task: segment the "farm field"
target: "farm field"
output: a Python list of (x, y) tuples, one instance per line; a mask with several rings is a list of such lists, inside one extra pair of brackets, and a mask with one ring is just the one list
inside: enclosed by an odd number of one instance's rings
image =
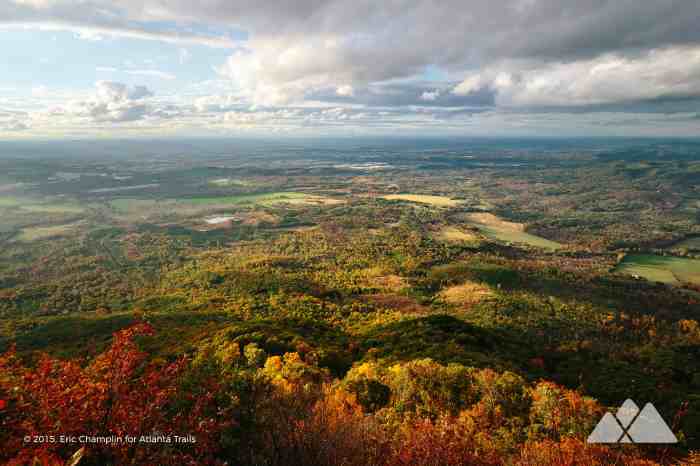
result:
[(692, 237), (679, 242), (670, 247), (669, 249), (680, 250), (680, 249), (695, 250), (695, 251), (700, 250), (700, 237)]
[(109, 203), (117, 212), (135, 214), (146, 212), (151, 214), (179, 212), (185, 214), (190, 214), (217, 209), (222, 209), (233, 206), (254, 206), (269, 207), (283, 204), (294, 205), (330, 205), (342, 203), (342, 200), (294, 192), (273, 192), (272, 193), (246, 194), (233, 196), (207, 197), (153, 200), (145, 199), (119, 199), (113, 200)]
[(269, 193), (219, 197), (207, 197), (187, 199), (179, 199), (175, 202), (185, 205), (189, 204), (196, 205), (223, 205), (228, 204), (239, 205), (243, 204), (260, 205), (273, 205), (277, 203), (286, 203), (301, 202), (306, 200), (308, 196), (304, 193), (288, 192), (275, 192)]
[(20, 234), (17, 236), (17, 240), (26, 242), (52, 238), (62, 236), (67, 236), (81, 225), (77, 223), (72, 224), (58, 225), (26, 228), (22, 229)]
[(449, 226), (443, 228), (438, 232), (434, 235), (436, 239), (443, 241), (450, 242), (471, 242), (478, 241), (478, 236), (469, 231), (465, 231), (465, 229), (454, 226)]
[(382, 198), (389, 200), (397, 200), (442, 207), (454, 207), (460, 205), (461, 201), (442, 196), (411, 194), (394, 194), (385, 196)]
[(476, 213), (467, 215), (467, 219), (485, 235), (506, 243), (520, 243), (544, 249), (555, 250), (563, 246), (556, 242), (530, 234), (524, 231), (524, 225), (506, 221), (490, 213)]
[(661, 256), (642, 254), (631, 254), (626, 256), (620, 264), (613, 270), (617, 273), (622, 273), (630, 275), (637, 275), (650, 281), (654, 281), (668, 284), (677, 285), (688, 283), (696, 285), (700, 285), (700, 260), (677, 257)]

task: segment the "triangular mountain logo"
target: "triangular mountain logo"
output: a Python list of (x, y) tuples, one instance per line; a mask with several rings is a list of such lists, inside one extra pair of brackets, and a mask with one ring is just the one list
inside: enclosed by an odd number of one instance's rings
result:
[(601, 419), (587, 439), (587, 443), (677, 443), (677, 439), (656, 409), (651, 403), (647, 403), (641, 411), (633, 400), (627, 399), (614, 415), (608, 412)]

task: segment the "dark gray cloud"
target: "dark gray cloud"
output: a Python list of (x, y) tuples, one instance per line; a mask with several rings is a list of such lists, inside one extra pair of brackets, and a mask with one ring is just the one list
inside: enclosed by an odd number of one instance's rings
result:
[(522, 112), (537, 113), (557, 112), (578, 114), (585, 113), (615, 113), (664, 114), (686, 113), (696, 111), (700, 106), (700, 98), (693, 96), (679, 96), (681, 97), (659, 98), (644, 100), (592, 105), (566, 106), (555, 106), (525, 107), (518, 110)]
[(264, 2), (249, 0), (212, 0), (205, 2), (193, 2), (189, 0), (171, 0), (167, 2), (148, 0), (126, 0), (118, 3), (129, 17), (143, 21), (165, 19), (235, 25), (255, 36), (306, 35), (352, 35), (357, 45), (369, 40), (379, 47), (399, 49), (413, 46), (424, 56), (442, 64), (463, 64), (477, 57), (487, 61), (495, 57), (506, 58), (543, 57), (561, 59), (584, 56), (589, 57), (612, 51), (654, 48), (666, 45), (694, 44), (700, 42), (700, 7), (695, 0), (642, 1), (638, 0), (505, 0), (497, 3), (478, 0), (423, 0), (378, 2), (374, 0), (272, 0)]
[(336, 88), (327, 88), (311, 92), (306, 95), (306, 99), (342, 104), (359, 104), (371, 107), (390, 107), (405, 106), (428, 107), (478, 107), (493, 106), (495, 103), (493, 91), (485, 87), (465, 95), (458, 95), (452, 92), (458, 82), (442, 83), (416, 82), (415, 83), (389, 83), (370, 85), (353, 89), (352, 95), (339, 95)]
[(372, 63), (378, 68), (416, 69), (426, 64), (462, 67), (504, 58), (541, 58), (557, 60), (596, 56), (608, 52), (634, 53), (635, 50), (700, 43), (700, 4), (694, 0), (641, 1), (637, 0), (504, 0), (496, 4), (479, 0), (422, 0), (378, 2), (374, 0), (272, 0), (263, 2), (250, 0), (210, 0), (204, 3), (185, 0), (119, 0), (1, 0), (0, 5), (0, 23), (39, 22), (71, 25), (137, 33), (174, 40), (207, 37), (180, 30), (163, 29), (161, 21), (174, 21), (193, 24), (217, 24), (249, 32), (251, 38), (289, 37), (298, 39), (313, 36), (337, 36), (347, 38), (345, 49), (349, 59), (360, 59), (353, 54), (371, 53), (369, 59), (381, 56), (384, 60)]

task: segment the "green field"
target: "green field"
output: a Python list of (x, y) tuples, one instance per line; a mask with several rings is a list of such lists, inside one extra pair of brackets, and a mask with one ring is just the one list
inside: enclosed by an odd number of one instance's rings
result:
[(561, 248), (561, 244), (532, 234), (526, 233), (523, 225), (516, 223), (505, 221), (490, 213), (479, 213), (477, 214), (471, 214), (467, 217), (471, 224), (478, 228), (481, 233), (490, 238), (507, 243), (519, 243), (545, 249), (555, 250)]
[(46, 213), (51, 213), (78, 214), (83, 213), (85, 209), (76, 205), (64, 204), (33, 204), (31, 205), (21, 206), (20, 209), (27, 212)]
[(333, 203), (334, 200), (317, 196), (313, 196), (296, 192), (271, 192), (273, 193), (249, 194), (231, 196), (213, 197), (187, 198), (158, 200), (136, 199), (117, 199), (110, 201), (110, 205), (120, 213), (132, 213), (140, 211), (187, 209), (205, 210), (214, 207), (236, 205), (251, 205), (268, 206), (285, 203), (292, 204), (314, 204)]
[(20, 235), (16, 238), (20, 241), (25, 241), (25, 242), (62, 236), (65, 236), (74, 231), (79, 224), (75, 223), (73, 224), (57, 225), (53, 226), (31, 227), (22, 229)]
[(675, 257), (668, 257), (645, 254), (632, 254), (626, 256), (622, 262), (614, 269), (614, 272), (632, 275), (637, 275), (650, 281), (654, 281), (668, 284), (677, 285), (684, 283), (700, 284), (700, 260)]
[(25, 212), (34, 213), (63, 214), (77, 214), (82, 213), (86, 210), (77, 204), (69, 202), (62, 203), (60, 202), (48, 202), (42, 199), (26, 197), (6, 196), (0, 196), (0, 208), (13, 209), (18, 209)]
[(18, 207), (22, 205), (25, 201), (19, 198), (10, 196), (0, 196), (0, 207)]
[(461, 201), (452, 199), (448, 197), (440, 196), (416, 194), (397, 194), (393, 195), (382, 196), (385, 200), (394, 200), (411, 202), (442, 207), (454, 207), (460, 205)]
[(231, 196), (221, 197), (208, 197), (185, 199), (179, 199), (178, 202), (181, 203), (199, 205), (222, 204), (247, 204), (268, 205), (285, 202), (302, 200), (306, 198), (307, 194), (292, 192), (275, 192), (269, 193)]
[(523, 232), (514, 232), (492, 227), (478, 225), (479, 230), (486, 236), (507, 243), (519, 243), (541, 248), (555, 250), (561, 248), (561, 244), (547, 239)]
[(148, 200), (142, 199), (123, 198), (121, 199), (110, 200), (109, 205), (119, 213), (130, 213), (143, 210), (154, 209), (161, 205), (169, 205), (173, 204), (169, 201)]
[(670, 249), (677, 250), (683, 249), (692, 250), (700, 250), (700, 237), (691, 237), (677, 243), (673, 245)]

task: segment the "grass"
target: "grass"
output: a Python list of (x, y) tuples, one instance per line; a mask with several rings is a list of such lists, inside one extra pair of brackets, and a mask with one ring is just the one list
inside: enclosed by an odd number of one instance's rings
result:
[(25, 242), (61, 236), (65, 236), (72, 232), (78, 225), (77, 223), (68, 224), (51, 226), (26, 228), (22, 229), (20, 235), (16, 238), (20, 241), (25, 241)]
[(650, 281), (659, 282), (674, 285), (680, 285), (684, 283), (700, 284), (700, 260), (675, 257), (670, 257), (647, 254), (632, 254), (626, 256), (623, 260), (614, 270), (615, 273), (640, 276)]
[(307, 195), (302, 193), (288, 192), (275, 192), (269, 193), (217, 197), (209, 197), (185, 199), (179, 199), (178, 202), (188, 204), (200, 205), (221, 204), (244, 204), (271, 205), (286, 202), (298, 202), (305, 199)]
[(441, 291), (438, 296), (447, 303), (459, 306), (468, 306), (477, 303), (494, 295), (489, 286), (469, 281), (458, 285), (449, 287)]
[(20, 209), (23, 211), (41, 213), (53, 213), (78, 214), (82, 213), (86, 210), (83, 208), (78, 206), (66, 204), (65, 205), (59, 204), (36, 204), (32, 205), (21, 206)]
[(151, 209), (157, 206), (160, 201), (152, 200), (148, 200), (125, 198), (120, 199), (110, 200), (110, 206), (117, 211), (121, 213), (127, 213), (144, 209)]
[(395, 194), (391, 195), (383, 196), (383, 199), (390, 200), (397, 200), (425, 204), (442, 207), (454, 207), (460, 205), (461, 201), (442, 196), (425, 195), (415, 194)]
[(452, 226), (448, 226), (439, 231), (435, 236), (435, 238), (441, 241), (452, 242), (470, 242), (478, 240), (477, 236), (472, 233), (464, 231), (456, 227)]
[(138, 214), (149, 215), (158, 213), (162, 211), (173, 212), (179, 212), (187, 215), (220, 207), (227, 207), (238, 205), (272, 206), (280, 204), (301, 205), (327, 205), (339, 203), (344, 201), (294, 192), (273, 192), (271, 193), (249, 194), (230, 196), (170, 199), (160, 200), (132, 199), (117, 199), (110, 202), (111, 207), (119, 213), (126, 214)]
[(490, 213), (475, 213), (467, 216), (468, 220), (486, 236), (493, 239), (508, 243), (521, 243), (540, 248), (554, 250), (561, 248), (562, 244), (524, 232), (524, 225), (506, 221)]
[(700, 250), (700, 237), (692, 237), (681, 241), (673, 245), (670, 249), (677, 250), (683, 249), (692, 250)]
[(223, 187), (230, 186), (253, 186), (254, 184), (253, 182), (246, 180), (235, 179), (229, 178), (217, 178), (219, 179), (208, 180), (208, 184), (215, 186)]
[(0, 196), (0, 208), (15, 210), (19, 213), (34, 213), (57, 214), (80, 214), (86, 211), (84, 208), (72, 203), (48, 203), (36, 198), (8, 196)]
[(9, 196), (0, 196), (0, 207), (19, 207), (26, 203), (27, 201), (23, 199), (15, 197)]

